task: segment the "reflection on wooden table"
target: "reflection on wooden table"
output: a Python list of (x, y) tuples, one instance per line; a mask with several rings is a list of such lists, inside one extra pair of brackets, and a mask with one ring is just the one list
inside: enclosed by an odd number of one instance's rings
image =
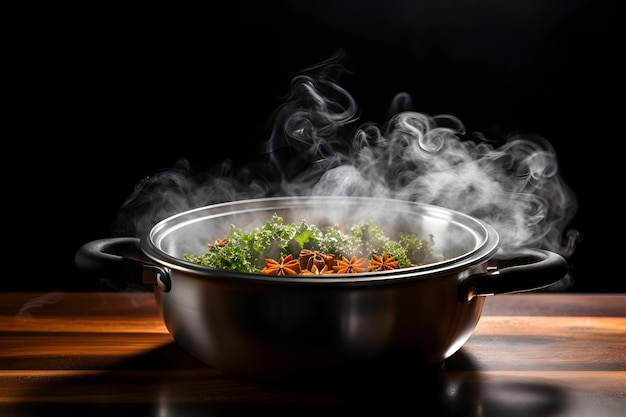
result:
[(402, 406), (402, 412), (417, 415), (514, 416), (622, 416), (626, 405), (626, 294), (571, 294), (529, 293), (492, 296), (487, 301), (481, 319), (470, 340), (436, 372), (412, 375), (396, 371), (373, 375), (364, 370), (358, 379), (341, 378), (283, 383), (257, 381), (226, 374), (194, 359), (176, 344), (164, 326), (151, 293), (0, 293), (0, 416), (63, 415), (76, 412), (91, 416), (108, 415), (130, 415), (181, 416), (269, 412), (302, 415), (316, 415), (327, 412), (394, 412)]

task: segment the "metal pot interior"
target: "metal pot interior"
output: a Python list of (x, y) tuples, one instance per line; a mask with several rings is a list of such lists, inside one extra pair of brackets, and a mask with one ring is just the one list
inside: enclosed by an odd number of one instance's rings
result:
[(429, 272), (435, 269), (481, 262), (494, 254), (498, 246), (498, 235), (493, 228), (477, 219), (459, 212), (436, 206), (400, 200), (362, 197), (281, 197), (245, 200), (206, 206), (181, 213), (163, 220), (154, 226), (142, 243), (142, 249), (152, 258), (158, 262), (197, 271), (212, 271), (212, 269), (192, 264), (183, 259), (184, 254), (201, 254), (207, 251), (207, 244), (225, 236), (233, 225), (248, 232), (260, 226), (275, 214), (281, 216), (286, 223), (304, 220), (319, 227), (337, 224), (351, 225), (368, 219), (383, 228), (388, 236), (395, 239), (401, 233), (410, 233), (425, 238), (432, 234), (435, 242), (432, 250), (444, 256), (442, 261), (415, 268)]

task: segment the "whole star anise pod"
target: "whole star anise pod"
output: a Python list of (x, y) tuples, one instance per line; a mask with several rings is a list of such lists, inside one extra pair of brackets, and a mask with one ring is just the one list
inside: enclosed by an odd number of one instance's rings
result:
[(395, 256), (389, 257), (387, 252), (383, 252), (382, 256), (380, 256), (373, 254), (369, 264), (368, 271), (378, 271), (398, 269), (399, 268), (399, 264)]
[(297, 275), (301, 272), (299, 260), (294, 260), (291, 254), (290, 254), (285, 257), (281, 257), (280, 262), (270, 258), (266, 258), (266, 267), (262, 271), (263, 274), (268, 275), (280, 276), (291, 275)]
[(356, 273), (363, 272), (367, 271), (367, 262), (365, 258), (358, 258), (354, 256), (349, 260), (345, 257), (342, 256), (342, 259), (337, 261), (335, 266), (333, 266), (334, 271), (339, 274)]

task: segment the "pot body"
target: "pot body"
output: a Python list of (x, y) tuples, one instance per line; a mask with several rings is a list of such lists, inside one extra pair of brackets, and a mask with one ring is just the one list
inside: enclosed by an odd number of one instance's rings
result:
[[(499, 246), (499, 236), (493, 228), (473, 217), (440, 207), (398, 200), (351, 197), (277, 197), (218, 204), (187, 211), (160, 221), (141, 239), (134, 237), (103, 239), (85, 244), (76, 254), (76, 264), (81, 270), (94, 271), (113, 263), (123, 271), (141, 268), (143, 284), (153, 286), (158, 308), (169, 331), (177, 343), (199, 360), (229, 373), (260, 379), (278, 379), (335, 374), (350, 375), (379, 370), (385, 373), (409, 369), (436, 370), (469, 339), (480, 318), (486, 296), (504, 293), (528, 291), (553, 285), (567, 274), (567, 263), (560, 255), (540, 249), (522, 249), (500, 265), (495, 256)], [(249, 231), (263, 224), (276, 213), (287, 222), (306, 220), (320, 227), (328, 225), (350, 225), (369, 220), (383, 228), (388, 237), (397, 238), (400, 232), (425, 237), (432, 234), (438, 261), (419, 266), (388, 271), (312, 276), (270, 276), (210, 268), (186, 261), (184, 254), (204, 254), (208, 243), (225, 237), (232, 226)]]
[[(142, 248), (156, 263), (167, 268), (167, 288), (155, 290), (157, 302), (167, 327), (177, 342), (194, 356), (217, 368), (241, 375), (260, 378), (280, 378), (333, 370), (354, 369), (366, 364), (396, 362), (398, 366), (437, 366), (461, 347), (470, 336), (480, 317), (485, 298), (459, 299), (459, 284), (465, 277), (487, 271), (487, 262), (498, 248), (498, 236), (492, 228), (471, 217), (438, 207), (396, 200), (335, 197), (309, 199), (295, 197), (254, 200), (206, 207), (169, 218), (154, 227), (149, 236), (142, 241)], [(315, 277), (272, 277), (215, 270), (182, 261), (184, 253), (204, 253), (207, 243), (225, 236), (230, 225), (250, 229), (259, 226), (276, 213), (288, 222), (304, 220), (319, 226), (338, 224), (349, 225), (371, 219), (391, 236), (406, 233), (435, 237), (434, 251), (441, 253), (443, 260), (418, 267), (391, 271)]]
[[(155, 291), (157, 303), (169, 332), (184, 349), (205, 363), (234, 374), (263, 379), (306, 377), (320, 373), (349, 372), (366, 367), (370, 369), (388, 367), (401, 369), (438, 367), (467, 341), (480, 318), (485, 297), (477, 297), (468, 302), (462, 302), (457, 297), (460, 273), (452, 273), (431, 279), (413, 280), (372, 286), (352, 285), (321, 286), (304, 283), (277, 286), (267, 282), (253, 283), (237, 280), (209, 280), (205, 277), (183, 272), (173, 272), (170, 292)], [(473, 269), (483, 269), (482, 264)]]

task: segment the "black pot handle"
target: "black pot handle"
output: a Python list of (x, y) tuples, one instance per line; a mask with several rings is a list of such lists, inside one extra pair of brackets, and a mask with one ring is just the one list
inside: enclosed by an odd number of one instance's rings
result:
[(115, 237), (91, 241), (81, 246), (75, 254), (75, 264), (78, 270), (91, 279), (107, 283), (111, 287), (128, 287), (143, 286), (143, 265), (153, 263), (141, 250), (139, 246), (140, 238), (132, 237)]
[(471, 275), (462, 280), (459, 289), (459, 297), (461, 301), (466, 302), (477, 296), (481, 296), (531, 291), (548, 287), (554, 284), (566, 276), (569, 268), (567, 262), (561, 255), (547, 250), (526, 248), (521, 250), (512, 257), (494, 259), (495, 267), (487, 272)]

